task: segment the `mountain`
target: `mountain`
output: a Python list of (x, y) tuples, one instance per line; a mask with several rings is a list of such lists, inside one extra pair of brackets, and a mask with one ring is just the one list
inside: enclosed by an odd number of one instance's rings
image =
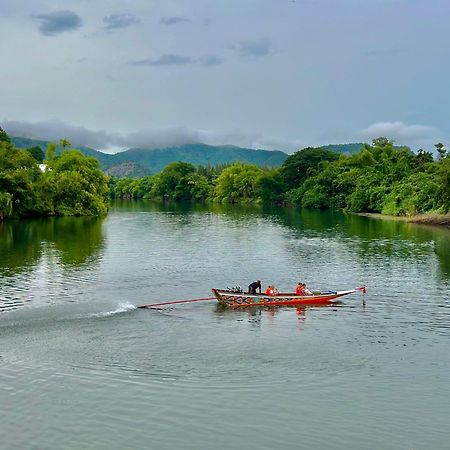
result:
[(360, 151), (364, 144), (362, 143), (350, 143), (346, 144), (333, 144), (322, 146), (323, 149), (340, 153), (349, 154), (356, 153)]
[[(75, 147), (80, 150), (83, 154), (87, 156), (94, 157), (99, 160), (100, 163), (103, 169), (104, 168), (114, 164), (114, 155), (104, 153), (89, 147), (81, 146)], [(46, 153), (47, 148), (49, 141), (38, 140), (20, 137), (11, 137), (12, 142), (15, 147), (20, 148), (28, 148), (36, 146), (39, 147)], [(60, 153), (62, 151), (62, 147), (58, 145), (57, 148), (57, 153)]]
[(114, 155), (116, 163), (131, 161), (135, 162), (153, 173), (159, 172), (168, 164), (175, 161), (187, 162), (196, 165), (213, 166), (230, 163), (238, 161), (255, 164), (261, 166), (275, 167), (281, 165), (289, 155), (280, 151), (257, 150), (232, 146), (212, 146), (204, 144), (186, 144), (180, 146), (157, 149), (133, 148)]
[[(102, 169), (107, 173), (119, 177), (126, 176), (135, 177), (158, 173), (169, 163), (178, 161), (190, 163), (195, 165), (214, 166), (232, 163), (237, 161), (269, 167), (281, 166), (289, 155), (281, 151), (273, 150), (257, 150), (229, 145), (214, 146), (198, 143), (154, 149), (142, 148), (131, 148), (125, 151), (114, 154), (109, 154), (84, 146), (76, 146), (84, 155), (94, 157), (99, 160)], [(26, 148), (38, 146), (45, 152), (48, 145), (47, 141), (18, 137), (12, 137), (13, 144), (19, 148)], [(360, 143), (351, 143), (349, 144), (339, 144), (323, 146), (322, 148), (340, 153), (348, 154), (358, 152), (364, 144)], [(61, 152), (62, 148), (58, 145), (57, 152)]]
[(111, 166), (105, 170), (105, 174), (118, 178), (141, 178), (150, 175), (149, 171), (138, 164), (133, 162), (125, 162), (117, 165)]
[[(108, 154), (83, 146), (76, 146), (85, 156), (92, 156), (99, 160), (103, 170), (107, 171), (116, 170), (116, 166), (120, 166), (124, 163), (134, 163), (139, 166), (138, 171), (143, 169), (148, 173), (154, 174), (159, 172), (169, 163), (178, 161), (191, 163), (195, 165), (214, 166), (238, 161), (255, 164), (260, 166), (275, 167), (281, 165), (289, 155), (281, 151), (257, 150), (232, 146), (212, 146), (200, 143), (155, 149), (133, 148), (114, 154)], [(45, 152), (47, 148), (48, 141), (17, 137), (12, 137), (13, 144), (19, 148), (39, 147)], [(119, 173), (130, 170), (131, 166), (117, 168)], [(63, 150), (59, 145), (56, 152)]]

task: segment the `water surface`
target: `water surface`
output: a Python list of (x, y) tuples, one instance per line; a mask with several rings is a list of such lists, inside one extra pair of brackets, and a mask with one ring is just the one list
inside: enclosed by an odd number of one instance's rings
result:
[[(58, 218), (0, 224), (0, 448), (47, 449), (213, 449), (313, 449), (447, 449), (449, 440), (450, 360), (448, 350), (450, 331), (450, 231), (336, 213), (292, 210), (158, 205), (149, 202), (116, 203), (106, 219)], [(367, 284), (364, 307), (361, 295), (345, 296), (342, 303), (327, 307), (234, 310), (223, 310), (213, 302), (176, 305), (160, 310), (136, 310), (137, 304), (210, 296), (210, 287), (245, 286), (258, 278), (283, 290), (291, 290), (299, 280), (316, 289), (347, 289)]]

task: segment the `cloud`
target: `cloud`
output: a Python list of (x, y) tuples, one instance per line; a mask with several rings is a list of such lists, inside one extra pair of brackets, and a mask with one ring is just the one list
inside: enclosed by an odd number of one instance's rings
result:
[(78, 126), (55, 120), (33, 122), (5, 120), (1, 125), (9, 135), (35, 139), (57, 141), (62, 138), (68, 138), (74, 147), (85, 146), (105, 151), (115, 152), (132, 147), (149, 148), (161, 148), (169, 146), (177, 146), (190, 143), (204, 143), (210, 145), (234, 145), (248, 148), (281, 150), (290, 153), (294, 151), (311, 145), (318, 146), (329, 143), (368, 142), (375, 138), (382, 136), (395, 141), (397, 145), (407, 145), (415, 150), (421, 148), (433, 151), (435, 142), (444, 142), (448, 141), (439, 130), (433, 127), (424, 125), (407, 125), (399, 121), (395, 122), (377, 122), (364, 129), (352, 134), (341, 134), (342, 139), (328, 139), (324, 142), (323, 137), (316, 142), (267, 136), (260, 132), (251, 132), (238, 129), (220, 132), (215, 130), (197, 129), (182, 127), (173, 127), (162, 129), (145, 129), (128, 133), (110, 132), (103, 130), (92, 130), (82, 126)]
[(199, 64), (208, 67), (217, 65), (223, 63), (223, 59), (215, 55), (209, 55), (198, 58), (194, 58), (187, 56), (171, 54), (166, 54), (160, 56), (156, 58), (147, 58), (142, 60), (132, 61), (130, 64), (134, 66), (178, 66)]
[(128, 133), (112, 133), (102, 130), (91, 130), (82, 126), (77, 126), (58, 121), (29, 122), (23, 121), (7, 121), (3, 122), (2, 126), (9, 135), (49, 141), (57, 141), (63, 138), (69, 139), (74, 147), (81, 146), (91, 147), (103, 151), (118, 151), (133, 147), (148, 148), (162, 148), (170, 146), (177, 146), (190, 143), (204, 143), (210, 145), (233, 145), (250, 148), (275, 149), (289, 152), (305, 146), (301, 141), (289, 140), (266, 137), (258, 132), (249, 132), (241, 130), (233, 130), (226, 132), (219, 132), (211, 130), (197, 129), (182, 127), (174, 127), (163, 129), (146, 129)]
[(131, 62), (131, 65), (138, 66), (160, 66), (177, 65), (181, 65), (192, 64), (196, 61), (190, 57), (186, 56), (171, 54), (166, 54), (156, 58), (149, 58), (141, 60)]
[(50, 13), (33, 15), (32, 17), (40, 21), (40, 26), (39, 28), (41, 33), (48, 36), (52, 36), (66, 31), (74, 30), (80, 28), (82, 24), (82, 20), (76, 13), (66, 10), (61, 11), (55, 11)]
[(292, 141), (274, 138), (268, 138), (257, 132), (250, 132), (238, 129), (225, 132), (220, 132), (212, 130), (198, 129), (192, 129), (184, 127), (173, 127), (164, 129), (147, 129), (132, 133), (127, 134), (124, 138), (128, 146), (147, 148), (163, 148), (169, 146), (177, 146), (192, 143), (202, 143), (210, 145), (232, 145), (256, 149), (272, 149), (290, 151), (300, 148), (302, 143), (299, 141)]
[(104, 131), (93, 131), (81, 126), (71, 125), (61, 121), (51, 120), (39, 122), (11, 121), (3, 121), (3, 126), (5, 130), (9, 135), (34, 139), (50, 141), (57, 141), (63, 138), (69, 139), (74, 146), (87, 146), (97, 148), (107, 147), (115, 144), (120, 141), (120, 135), (108, 133)]
[(134, 25), (140, 24), (141, 20), (133, 14), (129, 13), (119, 13), (117, 14), (113, 14), (109, 16), (103, 17), (103, 21), (105, 24), (105, 28), (109, 30), (116, 29), (125, 28)]
[(199, 61), (200, 63), (205, 66), (213, 66), (218, 65), (223, 63), (224, 61), (222, 58), (215, 55), (210, 55), (200, 58)]
[(265, 38), (261, 38), (261, 39), (249, 41), (241, 41), (236, 45), (232, 47), (236, 51), (243, 56), (248, 57), (261, 57), (266, 56), (270, 53), (272, 45), (269, 39)]
[(400, 121), (395, 121), (393, 122), (378, 122), (373, 124), (357, 133), (359, 137), (365, 140), (371, 140), (382, 136), (394, 141), (400, 145), (407, 145), (415, 148), (428, 147), (432, 147), (434, 143), (442, 140), (442, 133), (436, 128), (431, 126), (415, 124), (413, 125), (408, 125)]
[(173, 25), (185, 22), (189, 22), (189, 19), (183, 17), (173, 16), (171, 17), (165, 17), (161, 18), (160, 23), (166, 25)]

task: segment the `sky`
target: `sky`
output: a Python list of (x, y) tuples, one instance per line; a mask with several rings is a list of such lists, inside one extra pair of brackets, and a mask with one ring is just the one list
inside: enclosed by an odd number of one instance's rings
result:
[(130, 0), (126, 2), (111, 0), (0, 0), (0, 125), (11, 135), (50, 140), (69, 139), (75, 145), (85, 145), (104, 151), (114, 152), (131, 147), (161, 147), (194, 142), (281, 150), (291, 153), (303, 147), (352, 142), (369, 142), (380, 135), (394, 140), (396, 144), (431, 150), (437, 142), (449, 143), (450, 131), (447, 109), (450, 104), (450, 75), (449, 0)]

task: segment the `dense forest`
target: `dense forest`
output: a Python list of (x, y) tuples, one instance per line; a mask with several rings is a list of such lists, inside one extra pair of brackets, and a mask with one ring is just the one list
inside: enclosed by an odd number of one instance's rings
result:
[(407, 147), (396, 147), (386, 138), (375, 139), (371, 145), (365, 143), (357, 153), (349, 154), (338, 153), (325, 148), (306, 148), (291, 155), (277, 168), (266, 168), (253, 164), (239, 162), (213, 166), (196, 166), (187, 162), (175, 162), (168, 164), (159, 174), (137, 178), (118, 178), (106, 176), (100, 169), (98, 159), (85, 156), (78, 151), (66, 149), (71, 144), (65, 140), (60, 141), (61, 153), (55, 154), (56, 144), (49, 144), (46, 156), (40, 148), (16, 149), (7, 134), (0, 128), (0, 219), (38, 215), (101, 215), (107, 212), (109, 197), (135, 199), (144, 198), (166, 201), (238, 203), (272, 203), (318, 209), (336, 208), (354, 212), (375, 212), (392, 215), (407, 216), (424, 213), (446, 214), (450, 208), (450, 154), (440, 143), (436, 144), (437, 161), (430, 151), (420, 150), (416, 155)]
[[(77, 150), (64, 150), (58, 157), (55, 152), (57, 144), (50, 144), (45, 155), (40, 147), (33, 147), (26, 149), (18, 149), (14, 147), (8, 135), (0, 127), (0, 219), (34, 216), (61, 215), (101, 215), (106, 214), (109, 200), (108, 178), (99, 168), (99, 162), (94, 158), (85, 156)], [(71, 144), (66, 140), (62, 140), (60, 144), (65, 148)]]
[(112, 196), (126, 198), (152, 198), (160, 200), (189, 201), (215, 201), (225, 203), (257, 203), (272, 202), (319, 209), (336, 208), (356, 212), (375, 212), (392, 215), (412, 215), (430, 212), (446, 214), (450, 207), (450, 155), (439, 142), (436, 146), (438, 160), (434, 161), (432, 152), (421, 150), (415, 155), (408, 147), (394, 147), (393, 142), (385, 138), (377, 138), (371, 145), (365, 144), (358, 153), (347, 155), (320, 148), (305, 148), (288, 157), (281, 167), (274, 169), (266, 169), (250, 164), (236, 163), (226, 166), (212, 168), (196, 167), (188, 163), (171, 163), (159, 174), (138, 179), (110, 179)]

